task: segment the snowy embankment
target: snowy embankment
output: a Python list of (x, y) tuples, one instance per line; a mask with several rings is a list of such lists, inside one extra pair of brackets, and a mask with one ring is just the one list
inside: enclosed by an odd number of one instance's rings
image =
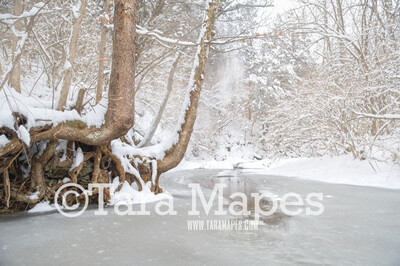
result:
[(377, 187), (392, 189), (400, 189), (400, 165), (391, 163), (362, 160), (355, 160), (350, 156), (341, 156), (339, 157), (298, 158), (282, 159), (276, 161), (266, 160), (246, 162), (230, 161), (216, 162), (218, 161), (183, 161), (176, 170), (201, 169), (229, 169), (238, 168), (243, 169), (246, 173), (282, 176), (286, 176), (317, 181), (330, 183)]

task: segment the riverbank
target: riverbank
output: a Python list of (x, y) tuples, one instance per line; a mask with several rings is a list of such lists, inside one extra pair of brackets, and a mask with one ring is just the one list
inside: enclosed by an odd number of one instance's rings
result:
[(229, 169), (240, 168), (247, 172), (269, 175), (285, 176), (330, 183), (362, 186), (377, 187), (391, 189), (400, 189), (400, 165), (392, 163), (363, 160), (356, 160), (349, 156), (305, 158), (285, 158), (277, 160), (241, 161), (234, 160), (220, 161), (192, 161), (184, 160), (175, 170), (204, 169)]

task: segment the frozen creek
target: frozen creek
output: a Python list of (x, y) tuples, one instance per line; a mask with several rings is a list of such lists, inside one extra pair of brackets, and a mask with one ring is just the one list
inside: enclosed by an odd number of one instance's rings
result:
[[(55, 212), (43, 214), (17, 214), (0, 216), (0, 265), (131, 265), (135, 264), (166, 265), (255, 265), (277, 264), (292, 265), (297, 264), (314, 265), (400, 265), (400, 190), (393, 190), (345, 185), (338, 185), (281, 177), (254, 174), (250, 171), (191, 170), (172, 172), (162, 177), (161, 186), (174, 196), (174, 209), (179, 213), (175, 216), (159, 216), (154, 211), (154, 203), (149, 203), (146, 208), (152, 214), (148, 216), (118, 216), (113, 211), (113, 206), (106, 208), (109, 212), (107, 216), (95, 216), (93, 207), (77, 218), (67, 218)], [(227, 194), (238, 191), (248, 193), (262, 191), (267, 191), (280, 196), (288, 192), (298, 193), (304, 198), (309, 192), (320, 192), (324, 194), (323, 202), (325, 212), (320, 216), (307, 216), (304, 212), (298, 216), (289, 216), (278, 214), (264, 219), (264, 224), (255, 231), (188, 231), (187, 221), (195, 219), (214, 219), (201, 213), (200, 217), (187, 216), (192, 202), (191, 190), (186, 184), (197, 183), (208, 190), (207, 197), (216, 182), (228, 183)]]

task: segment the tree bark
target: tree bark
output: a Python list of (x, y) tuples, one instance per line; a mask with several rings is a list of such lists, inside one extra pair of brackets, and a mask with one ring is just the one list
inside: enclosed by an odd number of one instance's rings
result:
[(214, 25), (220, 1), (218, 0), (209, 0), (205, 18), (200, 35), (198, 49), (195, 57), (194, 66), (192, 70), (191, 78), (189, 82), (188, 89), (189, 105), (185, 107), (183, 123), (181, 124), (177, 133), (178, 135), (178, 142), (174, 144), (166, 151), (163, 159), (158, 162), (158, 176), (163, 173), (177, 166), (183, 158), (190, 140), (197, 114), (197, 110), (204, 79), (209, 52), (210, 43), (213, 35)]
[[(101, 23), (101, 34), (99, 46), (99, 59), (98, 78), (96, 96), (96, 104), (97, 104), (101, 101), (102, 97), (103, 90), (104, 76), (104, 68), (105, 52), (106, 42), (107, 32), (107, 28), (106, 26), (107, 22), (105, 17), (103, 17)], [(105, 0), (104, 9), (104, 13), (108, 15), (109, 9), (109, 0)]]
[[(17, 58), (10, 77), (10, 86), (14, 88), (17, 92), (21, 93), (20, 76), (21, 69), (20, 62), (20, 58)], [(21, 0), (14, 0), (14, 14), (15, 16), (19, 16), (22, 14), (23, 10), (23, 1)], [(14, 35), (12, 41), (13, 60), (12, 61), (14, 62), (16, 55), (17, 49), (17, 45), (19, 40), (18, 36)], [(18, 19), (15, 23), (14, 26), (16, 31), (21, 32), (22, 30), (22, 19)]]
[(66, 61), (63, 80), (63, 86), (62, 86), (60, 98), (58, 102), (57, 110), (64, 110), (66, 104), (72, 79), (72, 73), (77, 49), (79, 33), (81, 26), (82, 20), (84, 16), (87, 4), (86, 0), (81, 0), (81, 5), (79, 11), (79, 17), (75, 19), (71, 36), (69, 48), (68, 57)]

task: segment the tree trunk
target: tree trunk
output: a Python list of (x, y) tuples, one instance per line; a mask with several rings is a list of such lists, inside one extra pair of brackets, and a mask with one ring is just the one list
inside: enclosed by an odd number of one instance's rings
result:
[[(78, 145), (84, 146), (90, 151), (85, 151), (83, 163), (68, 173), (73, 182), (77, 182), (81, 171), (87, 163), (92, 164), (92, 178), (85, 172), (88, 182), (91, 178), (96, 182), (109, 182), (109, 175), (108, 168), (118, 176), (122, 184), (125, 180), (125, 171), (119, 158), (111, 153), (109, 146), (111, 141), (124, 135), (134, 124), (134, 90), (135, 68), (136, 4), (136, 0), (120, 0), (115, 2), (115, 10), (112, 65), (108, 98), (109, 102), (107, 111), (105, 115), (105, 122), (100, 128), (94, 127), (89, 127), (81, 121), (66, 121), (55, 126), (51, 125), (33, 128), (29, 131), (31, 138), (30, 144), (43, 140), (51, 140), (43, 153), (39, 158), (35, 156), (31, 161), (30, 181), (27, 185), (21, 186), (17, 189), (9, 186), (8, 169), (12, 169), (14, 163), (23, 150), (24, 145), (15, 134), (7, 135), (10, 141), (0, 149), (0, 171), (3, 175), (4, 191), (7, 204), (10, 197), (19, 202), (34, 204), (42, 200), (54, 196), (54, 187), (51, 181), (45, 180), (49, 174), (53, 176), (52, 169), (62, 169), (55, 150), (60, 139), (71, 141), (82, 142)], [(35, 190), (40, 193), (36, 199), (30, 199), (26, 194), (26, 190), (31, 191)], [(76, 108), (81, 110), (83, 94), (82, 90)], [(103, 162), (111, 160), (110, 167), (103, 163), (102, 158), (107, 159)], [(33, 16), (27, 28), (33, 27)], [(94, 162), (87, 161), (94, 157)], [(93, 146), (89, 148), (84, 144)]]
[[(107, 23), (107, 19), (103, 16), (101, 23), (101, 36), (99, 46), (99, 59), (98, 78), (96, 96), (96, 104), (97, 104), (101, 101), (102, 97), (103, 90), (104, 74), (105, 49), (106, 45), (107, 29), (106, 25)], [(109, 9), (109, 0), (105, 0), (104, 8), (104, 12), (107, 16), (108, 15)]]
[(31, 143), (43, 140), (66, 139), (64, 140), (78, 141), (88, 145), (96, 145), (94, 146), (109, 144), (110, 141), (125, 135), (134, 123), (134, 92), (135, 70), (136, 7), (136, 0), (120, 0), (115, 2), (112, 64), (108, 97), (109, 102), (107, 111), (105, 115), (105, 123), (99, 128), (94, 126), (89, 127), (84, 123), (80, 121), (67, 121), (56, 126), (49, 130), (31, 135)]
[(218, 0), (209, 0), (205, 18), (199, 38), (199, 45), (195, 57), (194, 66), (192, 70), (191, 77), (187, 88), (188, 105), (184, 106), (183, 121), (178, 130), (178, 142), (174, 144), (165, 152), (165, 156), (158, 164), (158, 176), (163, 173), (177, 166), (183, 158), (187, 148), (193, 129), (197, 114), (197, 110), (204, 79), (208, 59), (210, 42), (213, 35), (214, 25), (220, 1)]
[[(19, 58), (16, 62), (14, 67), (11, 73), (10, 80), (10, 86), (14, 88), (17, 92), (21, 93), (20, 74), (21, 70), (20, 69), (20, 61)], [(23, 1), (21, 0), (14, 0), (14, 14), (15, 16), (19, 16), (22, 14), (23, 10)], [(17, 46), (19, 40), (18, 36), (14, 35), (12, 41), (13, 60), (12, 61), (14, 62)], [(14, 26), (16, 31), (21, 32), (22, 30), (22, 23), (21, 19), (20, 19), (15, 22)]]
[(64, 110), (65, 106), (66, 105), (72, 78), (72, 73), (77, 49), (79, 33), (81, 26), (82, 20), (84, 16), (87, 2), (85, 0), (81, 0), (81, 5), (79, 11), (79, 17), (75, 19), (71, 36), (69, 48), (68, 57), (65, 64), (64, 69), (63, 86), (62, 86), (60, 98), (58, 104), (57, 110)]

